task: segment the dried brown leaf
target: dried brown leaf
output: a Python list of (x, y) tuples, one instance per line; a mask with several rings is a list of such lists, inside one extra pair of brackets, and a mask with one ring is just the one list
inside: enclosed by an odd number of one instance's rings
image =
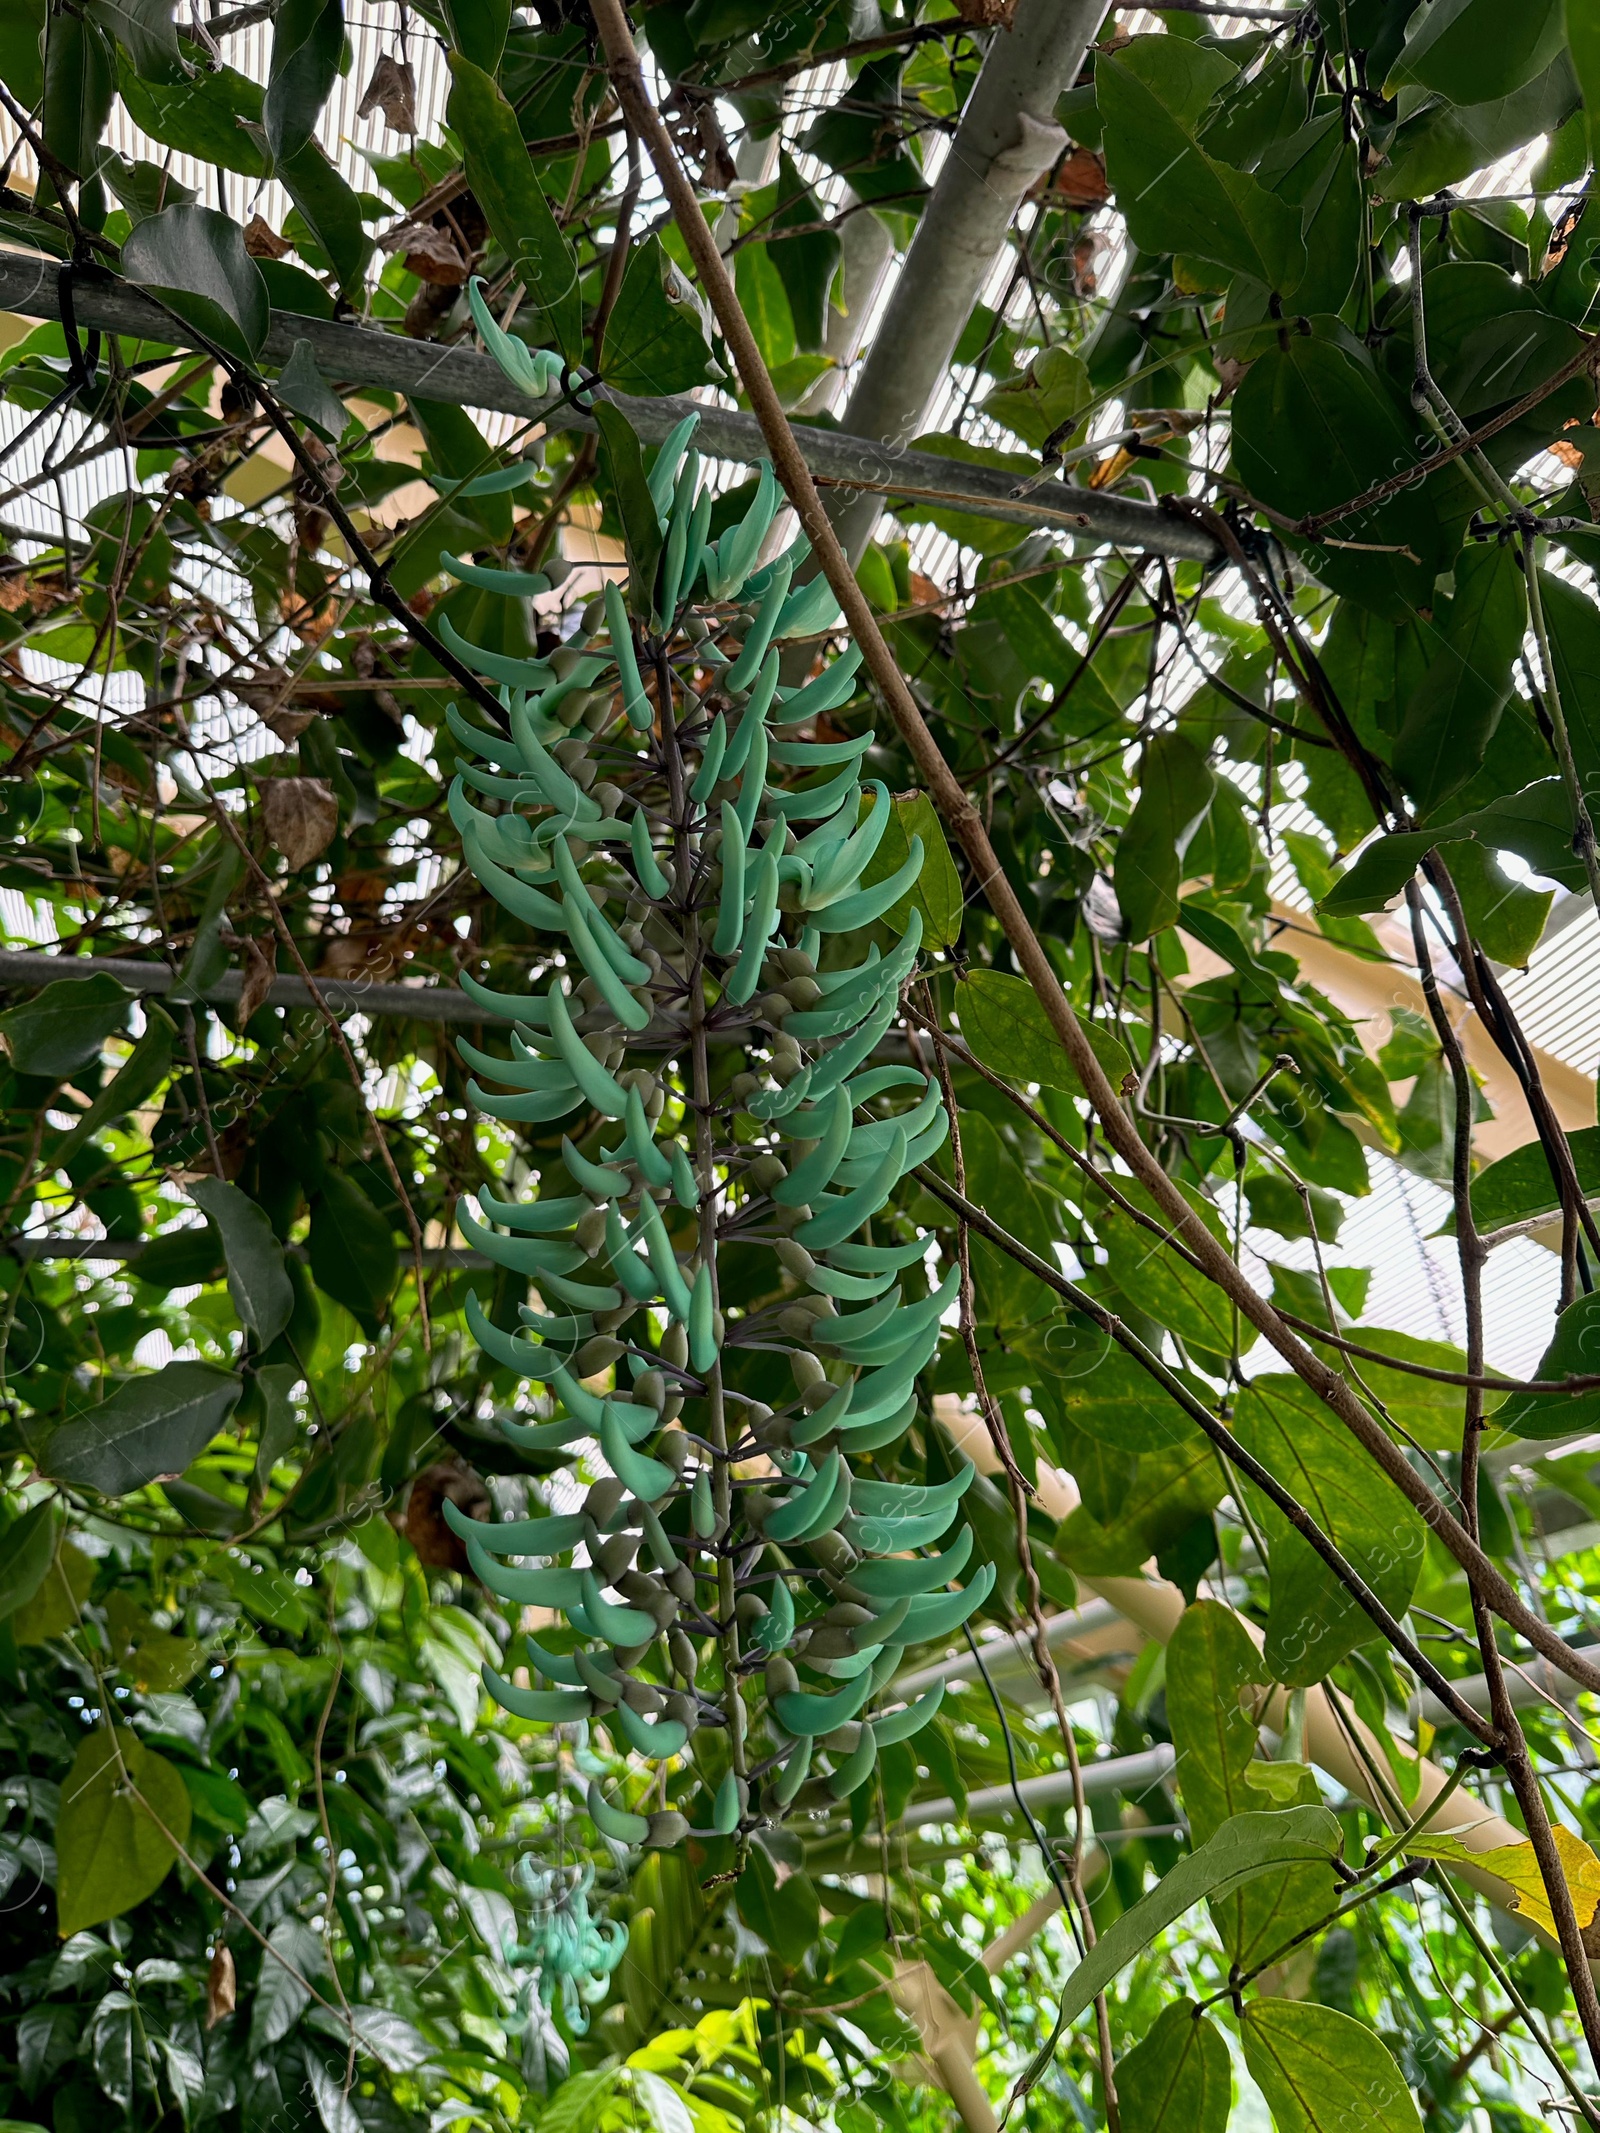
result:
[(423, 280), (444, 287), (458, 286), (466, 280), (471, 267), (451, 231), (435, 223), (417, 227), (397, 228), (382, 239), (385, 250), (402, 252), (405, 269)]
[(293, 246), (277, 234), (263, 217), (257, 214), (251, 217), (243, 232), (244, 248), (250, 256), (259, 259), (280, 260), (290, 252)]
[(223, 1943), (219, 1943), (212, 1956), (207, 1975), (206, 2006), (206, 2026), (209, 2031), (235, 2011), (237, 1998), (237, 1983), (235, 1965), (229, 1948)]
[(357, 112), (358, 119), (365, 119), (376, 109), (380, 110), (390, 131), (413, 135), (417, 132), (415, 71), (409, 61), (385, 53), (377, 60)]
[(1054, 190), (1057, 196), (1071, 206), (1084, 207), (1103, 203), (1111, 196), (1103, 156), (1092, 149), (1076, 146), (1068, 153), (1056, 175)]
[(292, 872), (300, 870), (325, 850), (338, 828), (339, 808), (331, 786), (323, 779), (304, 777), (278, 777), (265, 782), (260, 793), (263, 820), (269, 840), (282, 853)]
[(242, 942), (242, 951), (245, 967), (238, 1008), (240, 1026), (246, 1024), (267, 998), (276, 973), (277, 939), (270, 934), (264, 941), (248, 938)]

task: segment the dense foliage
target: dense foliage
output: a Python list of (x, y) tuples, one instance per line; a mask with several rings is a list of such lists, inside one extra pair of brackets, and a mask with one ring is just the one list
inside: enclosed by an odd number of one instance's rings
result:
[[(730, 468), (664, 398), (749, 409), (752, 387), (585, 0), (270, 3), (176, 22), (168, 0), (17, 0), (2, 20), (4, 324), (1, 881), (59, 971), (1, 965), (4, 1419), (0, 1423), (0, 2111), (14, 2127), (591, 2128), (971, 2127), (1191, 2129), (1599, 2123), (1593, 1661), (1599, 1126), (1565, 1131), (1499, 980), (1532, 957), (1558, 895), (1599, 898), (1600, 636), (1593, 478), (1600, 228), (1589, 221), (1600, 32), (1580, 0), (1352, 0), (1106, 21), (1055, 112), (1063, 132), (962, 332), (937, 430), (949, 494), (900, 498), (854, 572), (975, 819), (943, 821), (901, 703), (786, 510), (771, 435)], [(963, 159), (931, 153), (1031, 5), (657, 0), (633, 31), (801, 447), (839, 424), (879, 253), (904, 247)], [(1415, 1337), (1337, 1239), (1351, 1207), (1397, 1164), (1452, 1195), (1464, 1346)], [(1533, 1231), (1552, 1247), (1554, 1318), (1536, 1379), (1500, 1376), (1481, 1330), (1487, 1253)], [(484, 347), (526, 396), (512, 417), (385, 384), (360, 321), (401, 351)], [(1463, 1006), (1525, 1092), (1524, 1146), (1483, 1166)], [(1383, 968), (1396, 1005), (1377, 1028), (1318, 989), (1337, 959)], [(1089, 1047), (995, 909), (986, 833)], [(963, 468), (1043, 499), (1039, 524), (975, 504)], [(1153, 507), (1114, 545), (1091, 508), (1118, 497)]]

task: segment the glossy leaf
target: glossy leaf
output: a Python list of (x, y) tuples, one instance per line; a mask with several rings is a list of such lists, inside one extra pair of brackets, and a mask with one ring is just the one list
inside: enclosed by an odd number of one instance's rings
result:
[[(1237, 1403), (1233, 1427), (1241, 1442), (1313, 1516), (1392, 1614), (1401, 1615), (1409, 1604), (1422, 1565), (1425, 1537), (1421, 1522), (1396, 1489), (1370, 1462), (1353, 1458), (1349, 1433), (1298, 1378), (1270, 1375), (1256, 1378)], [(1320, 1681), (1348, 1652), (1377, 1634), (1369, 1618), (1305, 1539), (1273, 1505), (1251, 1491), (1272, 1558), (1272, 1601), (1264, 1655), (1271, 1678), (1298, 1687)]]
[[(1600, 1414), (1600, 1389), (1577, 1393), (1512, 1393), (1494, 1415), (1497, 1426), (1523, 1437), (1546, 1439), (1567, 1437), (1594, 1426), (1594, 1417)], [(1535, 1374), (1538, 1381), (1556, 1381), (1572, 1376), (1600, 1374), (1600, 1294), (1581, 1295), (1559, 1314), (1554, 1335), (1539, 1359)]]
[(189, 1834), (191, 1812), (188, 1794), (175, 1766), (146, 1747), (132, 1731), (98, 1726), (82, 1741), (65, 1785), (56, 1836), (59, 1864), (57, 1907), (59, 1931), (66, 1936), (120, 1915), (142, 1901), (166, 1878)]
[(211, 209), (197, 205), (171, 207), (138, 223), (123, 246), (122, 265), (129, 278), (149, 288), (185, 320), (234, 355), (248, 358), (260, 349), (268, 327), (268, 299), (258, 268), (246, 251), (238, 225)]
[(1064, 2024), (1074, 2022), (1144, 1948), (1195, 1903), (1225, 1895), (1282, 1866), (1304, 1864), (1325, 1872), (1331, 1908), (1336, 1884), (1330, 1861), (1339, 1854), (1342, 1834), (1336, 1817), (1324, 1807), (1300, 1807), (1280, 1811), (1241, 1814), (1224, 1823), (1211, 1838), (1173, 1866), (1155, 1887), (1116, 1920), (1071, 1973), (1059, 2010)]
[(1486, 544), (1467, 550), (1456, 570), (1454, 593), (1430, 626), (1431, 661), (1418, 689), (1411, 696), (1394, 748), (1394, 767), (1406, 783), (1420, 814), (1427, 816), (1475, 774), (1511, 687), (1513, 667), (1527, 627), (1527, 602), (1519, 564), (1509, 549)]
[[(1011, 1078), (1074, 1095), (1083, 1094), (1080, 1082), (1028, 981), (991, 969), (976, 969), (966, 978), (957, 995), (957, 1009), (963, 1036), (975, 1053), (993, 1068)], [(1133, 1066), (1127, 1050), (1103, 1025), (1086, 1018), (1079, 1018), (1089, 1043), (1112, 1086), (1119, 1088)]]
[(697, 297), (678, 267), (669, 259), (658, 238), (651, 236), (632, 248), (615, 307), (608, 322), (600, 368), (608, 383), (618, 391), (643, 397), (685, 392), (708, 381), (711, 359)]
[(1249, 2003), (1240, 2029), (1246, 2064), (1267, 2099), (1276, 2133), (1334, 2133), (1336, 2129), (1356, 2123), (1377, 2133), (1412, 2133), (1422, 2122), (1406, 2080), (1386, 2045), (1363, 2023), (1332, 2008), (1305, 2002), (1260, 1998)]
[(1139, 797), (1118, 844), (1114, 876), (1117, 900), (1132, 941), (1143, 941), (1177, 919), (1184, 853), (1211, 804), (1212, 775), (1203, 757), (1185, 737), (1175, 733), (1158, 735), (1145, 749)]
[(295, 160), (312, 141), (319, 116), (336, 79), (345, 36), (342, 0), (285, 0), (275, 16), (270, 72), (263, 108), (264, 129), (274, 162), (280, 167)]
[(105, 1039), (125, 1025), (130, 1002), (128, 992), (107, 973), (87, 977), (61, 979), (0, 1014), (0, 1031), (14, 1067), (22, 1073), (60, 1081), (98, 1057)]
[(1150, 250), (1191, 254), (1275, 289), (1295, 281), (1303, 263), (1298, 216), (1249, 176), (1207, 156), (1193, 135), (1193, 74), (1175, 39), (1142, 38), (1096, 66), (1096, 91), (1104, 126), (1107, 173), (1135, 241)]
[(572, 362), (578, 359), (581, 341), (581, 309), (575, 256), (556, 223), (546, 196), (529, 162), (514, 111), (491, 77), (460, 52), (451, 52), (450, 123), (464, 145), (468, 177), (492, 229), (528, 293), (538, 322), (540, 345), (554, 346)]
[(329, 1171), (313, 1204), (308, 1246), (311, 1270), (318, 1287), (361, 1317), (370, 1316), (392, 1291), (399, 1269), (398, 1252), (389, 1225), (360, 1187), (343, 1172)]
[(892, 877), (907, 861), (912, 837), (922, 839), (923, 867), (914, 887), (884, 914), (884, 921), (895, 933), (904, 933), (914, 909), (922, 915), (922, 942), (929, 951), (952, 945), (960, 937), (964, 902), (960, 879), (937, 811), (927, 793), (911, 792), (895, 797), (890, 821), (878, 848), (859, 879), (863, 889)]
[(202, 1209), (221, 1242), (227, 1267), (229, 1289), (241, 1323), (252, 1333), (258, 1350), (267, 1348), (287, 1326), (293, 1309), (293, 1294), (285, 1268), (283, 1250), (263, 1209), (233, 1184), (214, 1178), (199, 1181), (190, 1187), (190, 1197)]
[(1140, 2044), (1118, 2061), (1115, 2078), (1120, 2117), (1126, 2133), (1225, 2133), (1232, 2103), (1232, 2073), (1227, 2047), (1219, 2030), (1190, 2000), (1180, 1999), (1163, 2007)]
[(124, 1495), (160, 1477), (180, 1475), (199, 1456), (226, 1421), (240, 1395), (242, 1381), (233, 1374), (201, 1362), (170, 1362), (156, 1372), (127, 1378), (109, 1398), (62, 1423), (50, 1438), (45, 1457), (54, 1478), (91, 1487), (108, 1496)]

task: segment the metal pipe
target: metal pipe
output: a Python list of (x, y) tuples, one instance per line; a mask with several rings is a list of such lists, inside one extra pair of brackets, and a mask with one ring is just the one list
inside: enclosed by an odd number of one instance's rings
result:
[[(316, 976), (317, 988), (328, 1007), (339, 1012), (402, 1017), (444, 1024), (481, 1024), (491, 1019), (453, 986), (441, 984), (376, 983)], [(58, 979), (107, 974), (138, 995), (164, 995), (178, 983), (178, 974), (164, 964), (128, 961), (115, 957), (75, 956), (39, 951), (0, 950), (0, 989), (44, 986)], [(289, 1009), (315, 1006), (306, 980), (295, 976), (275, 976), (262, 1003)], [(231, 1005), (238, 1002), (245, 978), (240, 971), (225, 972), (202, 993), (208, 1004)]]
[[(817, 483), (911, 501), (940, 503), (1035, 527), (1060, 529), (1139, 551), (1214, 562), (1219, 552), (1203, 531), (1153, 505), (1052, 482), (1019, 498), (1012, 473), (888, 447), (867, 438), (802, 423), (796, 435)], [(594, 431), (594, 416), (558, 401), (537, 401), (522, 393), (490, 357), (465, 345), (442, 346), (363, 326), (274, 311), (259, 361), (268, 370), (288, 362), (297, 342), (307, 342), (321, 376), (339, 388), (379, 387), (422, 398), (514, 414), (559, 430)], [(603, 388), (646, 443), (659, 443), (686, 413), (700, 417), (699, 447), (710, 455), (754, 465), (767, 455), (757, 418), (683, 396), (636, 398)], [(75, 282), (74, 303), (79, 324), (175, 347), (184, 345), (182, 324), (140, 290), (126, 283), (85, 277)], [(57, 261), (0, 250), (0, 310), (41, 318), (59, 318)]]
[[(1529, 1654), (1525, 1661), (1506, 1661), (1506, 1691), (1511, 1706), (1518, 1710), (1541, 1706), (1572, 1710), (1581, 1691), (1567, 1678), (1536, 1654)], [(1486, 1677), (1480, 1672), (1452, 1681), (1456, 1693), (1474, 1709), (1487, 1714), (1491, 1708)], [(1420, 1700), (1421, 1715), (1436, 1727), (1453, 1722), (1433, 1693), (1423, 1690)], [(1600, 1643), (1576, 1642), (1573, 1648), (1593, 1654), (1600, 1652)]]
[[(917, 434), (1027, 190), (1050, 168), (1066, 141), (1054, 114), (1058, 98), (1074, 81), (1105, 11), (1105, 0), (1022, 0), (1010, 30), (996, 30), (947, 157), (939, 173), (842, 418), (845, 431), (902, 446)], [(842, 542), (853, 560), (864, 550), (883, 505), (880, 495), (868, 493), (829, 506)]]
[[(1018, 1813), (1017, 1792), (1031, 1810), (1074, 1800), (1074, 1785), (1070, 1769), (1021, 1780), (1015, 1792), (1008, 1783), (969, 1792), (964, 1816), (951, 1798), (919, 1803), (904, 1810), (897, 1827), (905, 1830), (943, 1822), (971, 1821)], [(1175, 1753), (1170, 1743), (1162, 1743), (1134, 1754), (1083, 1763), (1081, 1773), (1085, 1799), (1116, 1792), (1141, 1793), (1168, 1777), (1175, 1766)]]
[[(1144, 1640), (1107, 1601), (1096, 1600), (1085, 1606), (1046, 1618), (1046, 1640), (1052, 1652), (1077, 1643), (1091, 1646), (1084, 1656), (1099, 1664), (1137, 1657)], [(978, 1652), (998, 1691), (1022, 1690), (1014, 1701), (1042, 1698), (1029, 1633), (1003, 1633), (979, 1642)], [(971, 1652), (964, 1650), (895, 1679), (896, 1693), (912, 1699), (941, 1683), (977, 1681), (979, 1665)]]
[[(23, 1262), (65, 1263), (76, 1262), (135, 1263), (152, 1244), (165, 1241), (170, 1232), (160, 1237), (122, 1238), (46, 1237), (8, 1237), (0, 1240), (0, 1253)], [(425, 1269), (484, 1270), (493, 1264), (485, 1255), (463, 1247), (423, 1246), (419, 1254)], [(308, 1256), (303, 1245), (288, 1245), (289, 1255), (304, 1260)], [(222, 1246), (217, 1247), (220, 1262)]]

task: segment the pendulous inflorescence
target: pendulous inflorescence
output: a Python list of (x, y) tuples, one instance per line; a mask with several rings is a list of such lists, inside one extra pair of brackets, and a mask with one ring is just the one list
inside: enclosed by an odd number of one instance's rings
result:
[[(453, 648), (499, 685), (508, 732), (448, 716), (463, 753), (448, 801), (468, 865), (489, 895), (530, 931), (545, 982), (513, 996), (461, 977), (484, 1018), (510, 1024), (504, 1053), (462, 1043), (472, 1102), (491, 1118), (561, 1136), (562, 1188), (519, 1200), (483, 1188), (457, 1215), (464, 1237), (533, 1292), (512, 1332), (469, 1303), (472, 1332), (493, 1360), (541, 1388), (549, 1418), (501, 1423), (511, 1441), (540, 1454), (598, 1447), (608, 1472), (572, 1512), (482, 1526), (446, 1506), (482, 1583), (507, 1602), (556, 1611), (577, 1635), (556, 1650), (527, 1635), (518, 1649), (534, 1687), (485, 1671), (490, 1692), (513, 1714), (552, 1725), (589, 1720), (648, 1763), (693, 1762), (711, 1795), (709, 1829), (728, 1836), (812, 1799), (844, 1799), (869, 1779), (881, 1746), (913, 1736), (937, 1711), (941, 1690), (896, 1706), (892, 1683), (905, 1649), (952, 1633), (989, 1595), (992, 1565), (955, 1589), (973, 1546), (968, 1526), (940, 1553), (972, 1468), (925, 1487), (873, 1478), (867, 1462), (896, 1448), (918, 1417), (917, 1377), (934, 1355), (959, 1275), (926, 1276), (931, 1241), (890, 1206), (902, 1179), (938, 1151), (949, 1129), (938, 1086), (913, 1065), (880, 1061), (921, 944), (916, 905), (886, 946), (861, 941), (909, 898), (922, 866), (920, 841), (881, 880), (874, 865), (895, 814), (887, 788), (860, 775), (872, 735), (818, 740), (815, 723), (853, 693), (859, 654), (849, 649), (791, 688), (780, 681), (780, 646), (837, 622), (826, 585), (794, 583), (808, 543), (759, 564), (781, 500), (769, 467), (747, 512), (714, 542), (691, 416), (662, 444), (647, 483), (662, 539), (655, 585), (629, 603), (613, 581), (550, 660), (507, 659), (453, 636)], [(690, 1829), (675, 1808), (635, 1814), (593, 1786), (589, 1808), (601, 1832), (624, 1842), (671, 1844)], [(508, 597), (546, 589), (538, 577), (453, 561), (464, 582)], [(530, 360), (473, 294), (481, 331), (513, 376)]]

